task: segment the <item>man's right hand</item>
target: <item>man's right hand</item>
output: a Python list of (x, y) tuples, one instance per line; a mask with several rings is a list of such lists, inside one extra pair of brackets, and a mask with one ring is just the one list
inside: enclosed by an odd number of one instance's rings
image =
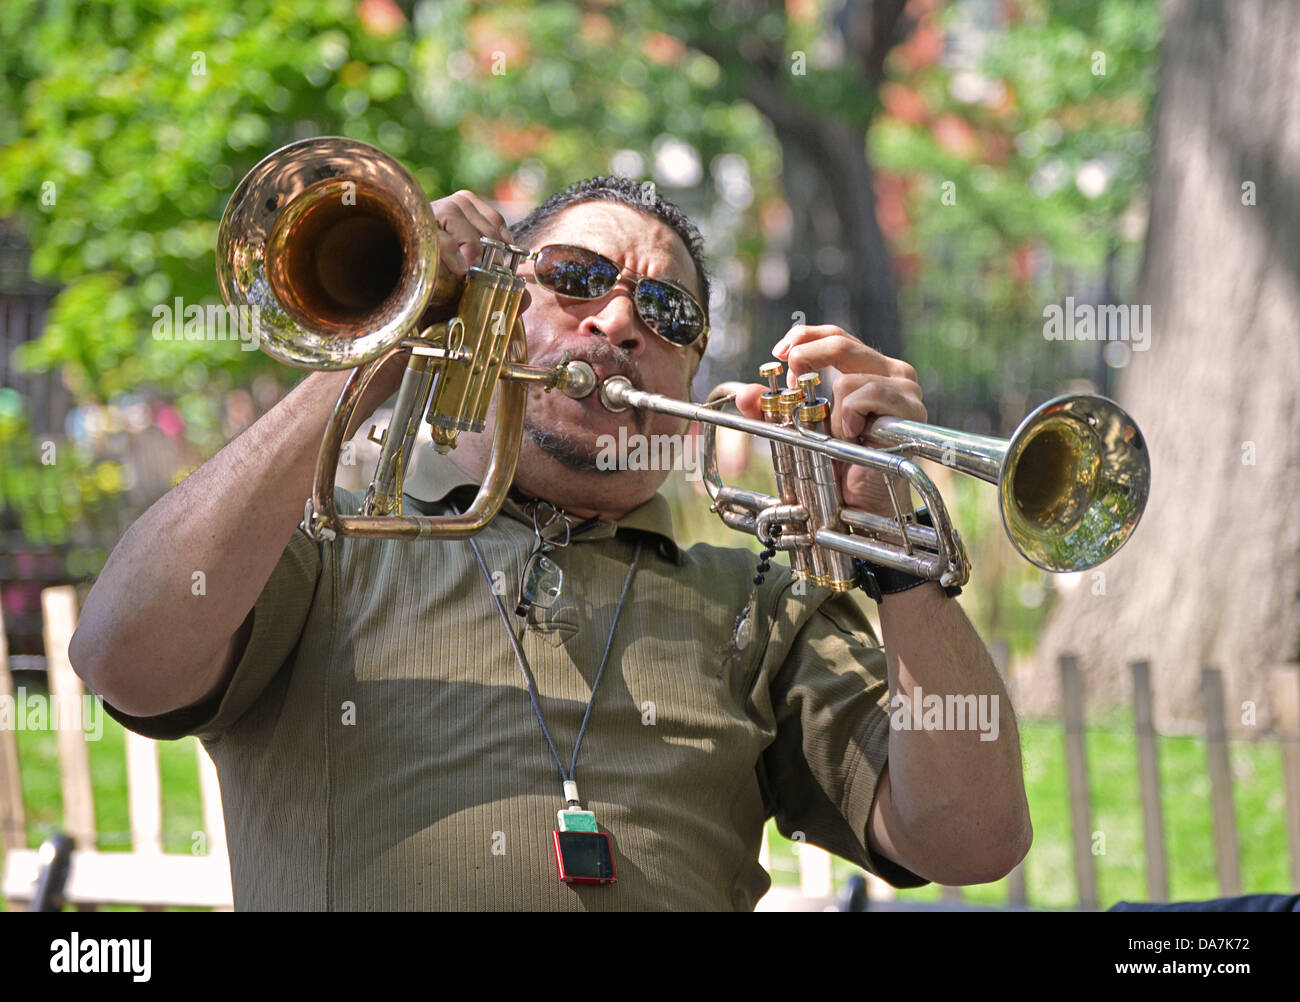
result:
[[(470, 267), (479, 264), (482, 254), (481, 236), (510, 243), (512, 238), (503, 216), (474, 193), (463, 189), (431, 203), (439, 228), (439, 268), (462, 284)], [(406, 358), (399, 355), (389, 361), (373, 379), (365, 398), (359, 402), (348, 434), (349, 438), (379, 406), (396, 393), (406, 367)], [(418, 329), (454, 316), (456, 304), (454, 300), (450, 305), (429, 307), (419, 320)], [(341, 388), (343, 380), (339, 378), (332, 383), (335, 394)], [(528, 304), (526, 292), (523, 308)]]
[(509, 243), (513, 240), (502, 215), (474, 193), (463, 189), (431, 203), (440, 227), (439, 261), (457, 278), (463, 280), (471, 266), (478, 264), (481, 258), (480, 236)]

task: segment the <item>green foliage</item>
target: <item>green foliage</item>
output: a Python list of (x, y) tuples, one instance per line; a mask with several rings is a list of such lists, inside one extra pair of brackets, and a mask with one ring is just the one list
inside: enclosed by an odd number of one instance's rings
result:
[(1042, 309), (1111, 269), (1113, 287), (1120, 297), (1131, 293), (1140, 255), (1150, 110), (1155, 91), (1157, 46), (1162, 27), (1157, 0), (1050, 3), (1034, 0), (1018, 4), (1020, 17), (994, 33), (981, 35), (960, 4), (945, 7), (940, 22), (950, 37), (967, 39), (966, 67), (926, 63), (896, 50), (885, 107), (868, 137), (871, 156), (880, 169), (903, 177), (909, 226), (895, 243), (906, 264), (900, 296), (908, 323), (911, 358), (927, 384), (943, 385), (950, 410), (971, 411), (999, 398), (1001, 389), (1018, 386), (1045, 397), (1067, 376), (1091, 371), (1097, 347), (1085, 344), (1044, 343)]
[[(71, 443), (49, 439), (34, 440), (20, 397), (14, 390), (0, 387), (0, 505), (9, 505), (18, 515), (28, 540), (36, 545), (69, 543), (71, 530), (100, 512), (124, 489), (127, 473), (118, 462), (96, 460)], [(83, 556), (78, 550), (75, 556), (69, 554), (69, 572), (75, 577), (98, 568), (98, 559), (85, 566)], [(64, 461), (58, 462), (61, 449)]]
[(609, 154), (620, 149), (637, 150), (648, 161), (656, 142), (670, 136), (694, 146), (706, 167), (718, 154), (737, 153), (760, 160), (751, 166), (769, 177), (776, 171), (774, 148), (764, 142), (767, 126), (755, 110), (724, 94), (725, 71), (711, 58), (689, 45), (709, 30), (709, 7), (693, 4), (659, 5), (639, 2), (607, 7), (514, 0), (485, 7), (453, 2), (432, 6), (418, 24), (420, 57), (430, 69), (446, 67), (446, 72), (429, 72), (421, 98), (433, 121), (459, 128), (466, 139), (467, 172), (462, 181), (475, 190), (485, 190), (523, 161), (545, 173), (529, 178), (542, 194), (584, 175), (609, 172)]
[(411, 95), (411, 41), (402, 37), (372, 37), (359, 28), (351, 0), (224, 3), (177, 0), (134, 4), (7, 4), (0, 19), (0, 103), (19, 112), (0, 121), (0, 216), (16, 215), (27, 228), (34, 250), (31, 265), (34, 277), (61, 287), (42, 339), (22, 353), (21, 362), (39, 372), (61, 366), (67, 382), (80, 398), (102, 400), (137, 386), (174, 387), (191, 364), (242, 375), (270, 363), (220, 343), (156, 341), (150, 337), (154, 307), (180, 296), (187, 304), (214, 300), (214, 242), (219, 215), (237, 180), (268, 151), (303, 135), (334, 131), (423, 155), (440, 161), (458, 145), (454, 129), (415, 129), (419, 114)]

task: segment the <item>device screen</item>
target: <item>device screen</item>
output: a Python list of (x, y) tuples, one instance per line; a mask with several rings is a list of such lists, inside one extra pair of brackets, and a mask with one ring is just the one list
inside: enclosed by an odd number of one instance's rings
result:
[(616, 878), (608, 835), (604, 833), (573, 831), (555, 831), (554, 835), (562, 880), (566, 882), (611, 882)]

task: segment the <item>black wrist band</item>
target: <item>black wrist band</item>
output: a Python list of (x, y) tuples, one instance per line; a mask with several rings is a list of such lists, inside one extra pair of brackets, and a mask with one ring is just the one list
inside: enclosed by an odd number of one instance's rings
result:
[[(887, 595), (895, 594), (915, 588), (932, 580), (914, 575), (860, 558), (853, 558), (857, 584), (878, 604)], [(918, 524), (932, 527), (928, 512), (924, 507), (915, 512)], [(952, 597), (961, 594), (961, 586), (942, 586), (946, 596)]]
[[(935, 580), (913, 575), (896, 569), (873, 563), (861, 558), (853, 558), (857, 583), (874, 601), (881, 602), (884, 596), (900, 593)], [(960, 594), (962, 589), (958, 586), (941, 586), (946, 594), (950, 598)]]

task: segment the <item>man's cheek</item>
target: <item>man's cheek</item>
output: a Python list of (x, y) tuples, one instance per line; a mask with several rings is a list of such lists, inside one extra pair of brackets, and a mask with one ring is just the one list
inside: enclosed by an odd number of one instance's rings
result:
[(647, 422), (648, 428), (648, 433), (656, 435), (665, 435), (679, 438), (685, 435), (689, 429), (690, 422), (685, 419), (657, 412), (651, 412), (651, 420)]

